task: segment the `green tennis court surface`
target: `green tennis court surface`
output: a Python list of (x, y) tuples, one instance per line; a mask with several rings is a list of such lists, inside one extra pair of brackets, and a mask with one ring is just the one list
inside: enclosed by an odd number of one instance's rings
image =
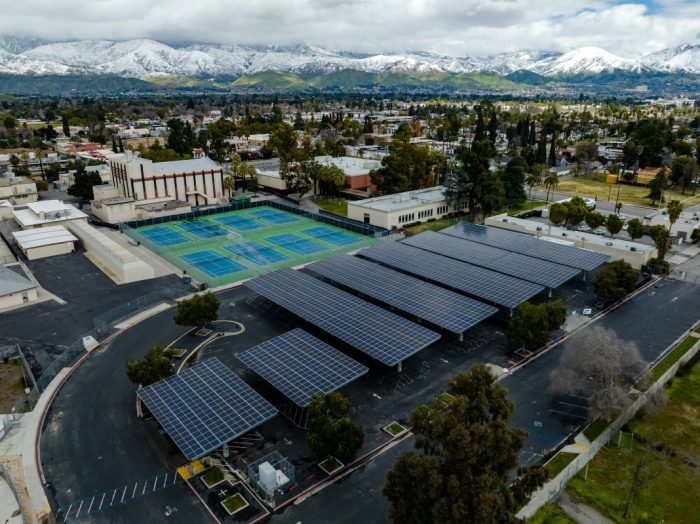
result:
[(291, 267), (323, 258), (339, 252), (351, 251), (377, 242), (373, 237), (363, 235), (279, 209), (264, 206), (226, 212), (187, 220), (178, 220), (140, 227), (136, 229), (126, 228), (125, 233), (153, 251), (181, 270), (212, 287), (241, 280), (283, 267)]

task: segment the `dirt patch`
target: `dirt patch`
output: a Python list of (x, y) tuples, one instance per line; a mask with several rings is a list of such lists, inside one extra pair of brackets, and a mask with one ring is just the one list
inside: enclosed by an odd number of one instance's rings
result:
[(16, 359), (12, 359), (7, 362), (0, 362), (0, 413), (11, 413), (13, 407), (21, 399), (26, 397), (24, 390), (25, 386), (23, 376), (23, 368), (21, 362)]

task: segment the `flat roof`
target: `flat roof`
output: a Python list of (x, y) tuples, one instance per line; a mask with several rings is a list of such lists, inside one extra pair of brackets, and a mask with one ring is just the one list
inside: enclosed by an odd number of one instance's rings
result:
[(153, 163), (153, 173), (156, 175), (160, 175), (178, 173), (202, 171), (219, 170), (222, 168), (207, 156), (203, 158), (164, 162)]
[[(27, 209), (14, 210), (13, 214), (18, 222), (23, 226), (30, 226), (43, 224), (60, 221), (87, 218), (86, 214), (72, 206), (56, 200), (51, 201), (41, 201), (27, 204)], [(40, 218), (41, 212), (50, 214), (47, 218)]]
[(322, 165), (329, 166), (334, 165), (341, 169), (347, 177), (362, 176), (367, 175), (370, 170), (379, 168), (381, 165), (381, 161), (370, 159), (366, 159), (355, 157), (350, 157), (346, 156), (340, 157), (321, 156), (315, 157), (315, 161)]
[(68, 242), (74, 242), (79, 240), (63, 226), (50, 226), (50, 227), (26, 230), (12, 233), (18, 243), (23, 250)]
[(112, 197), (101, 200), (100, 204), (109, 206), (110, 205), (115, 205), (133, 202), (135, 200), (131, 197), (123, 197)]
[(0, 266), (0, 296), (8, 295), (34, 288), (37, 286), (25, 277), (4, 266)]
[(437, 203), (445, 201), (443, 190), (443, 186), (437, 186), (435, 187), (371, 198), (347, 203), (349, 205), (381, 211), (388, 212), (410, 209), (427, 204)]

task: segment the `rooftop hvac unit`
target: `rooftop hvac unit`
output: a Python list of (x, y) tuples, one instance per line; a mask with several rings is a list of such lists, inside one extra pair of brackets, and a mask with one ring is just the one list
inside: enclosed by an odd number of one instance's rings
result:
[(630, 251), (635, 252), (637, 251), (637, 248), (633, 246), (631, 248), (630, 246)]
[(537, 226), (536, 231), (543, 231), (543, 228), (542, 227), (538, 227)]
[(609, 246), (613, 246), (613, 243), (608, 241), (608, 242), (605, 243), (605, 245), (611, 247)]
[(508, 223), (508, 219), (505, 218), (503, 219), (502, 220), (503, 223)]
[(566, 232), (563, 232), (562, 235), (563, 237), (567, 237), (568, 236)]

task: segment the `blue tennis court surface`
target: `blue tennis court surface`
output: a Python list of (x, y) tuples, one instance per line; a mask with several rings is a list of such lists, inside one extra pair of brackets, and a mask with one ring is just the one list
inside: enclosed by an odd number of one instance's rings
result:
[(185, 243), (191, 241), (187, 237), (167, 227), (159, 227), (140, 231), (141, 235), (153, 242), (162, 246), (170, 246)]
[(251, 212), (250, 214), (272, 223), (277, 224), (282, 224), (295, 222), (299, 219), (289, 214), (277, 211), (270, 209), (261, 209)]
[(223, 223), (223, 224), (241, 231), (247, 231), (263, 227), (265, 227), (264, 225), (259, 223), (252, 219), (239, 215), (231, 215), (215, 219), (219, 222)]
[(258, 265), (265, 265), (286, 260), (290, 257), (282, 254), (271, 248), (262, 245), (256, 242), (249, 241), (228, 246), (224, 246), (224, 249), (233, 253), (236, 255), (244, 257), (245, 259)]
[(179, 227), (202, 238), (213, 238), (219, 236), (225, 236), (229, 232), (225, 229), (205, 221), (186, 221), (178, 224)]
[(182, 259), (213, 277), (217, 277), (231, 273), (237, 272), (246, 269), (246, 267), (231, 260), (212, 250), (206, 250), (180, 256)]
[(314, 238), (321, 240), (340, 246), (350, 244), (361, 240), (359, 238), (344, 232), (335, 230), (325, 226), (319, 226), (301, 230), (301, 232)]
[(283, 234), (269, 237), (266, 237), (265, 240), (295, 253), (300, 254), (310, 254), (326, 250), (325, 247), (313, 241), (305, 239), (293, 234)]

